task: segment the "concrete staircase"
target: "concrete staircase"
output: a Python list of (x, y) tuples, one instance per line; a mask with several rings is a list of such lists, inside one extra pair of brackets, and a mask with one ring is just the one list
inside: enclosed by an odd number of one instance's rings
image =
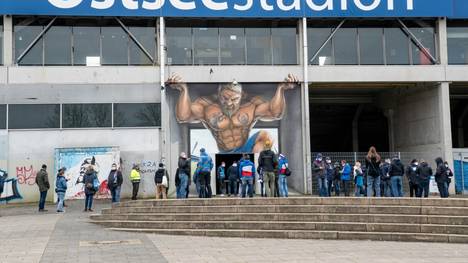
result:
[(102, 214), (90, 216), (93, 222), (114, 230), (177, 235), (217, 236), (228, 237), (319, 239), (371, 240), (390, 241), (414, 241), (468, 243), (468, 199), (417, 199), (403, 198), (399, 199), (381, 198), (316, 198), (298, 197), (300, 198), (274, 199), (257, 198), (251, 199), (198, 199), (176, 200), (142, 200), (122, 203), (108, 209), (103, 209)]

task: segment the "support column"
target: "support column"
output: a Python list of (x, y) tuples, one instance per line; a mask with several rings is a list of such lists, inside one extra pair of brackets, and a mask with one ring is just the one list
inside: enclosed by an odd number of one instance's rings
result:
[(12, 16), (8, 15), (4, 15), (3, 18), (3, 26), (4, 30), (3, 35), (3, 65), (6, 66), (12, 66), (13, 64), (13, 21)]
[(165, 35), (165, 21), (163, 17), (160, 17), (158, 25), (159, 39), (159, 62), (160, 86), (159, 86), (161, 94), (161, 138), (160, 142), (161, 160), (166, 166), (169, 170), (171, 168), (170, 139), (169, 126), (170, 128), (169, 117), (170, 111), (166, 96), (166, 92), (165, 81), (166, 77), (165, 70), (166, 52)]
[(447, 20), (444, 18), (439, 18), (437, 22), (438, 40), (439, 60), (441, 65), (448, 65), (448, 54), (447, 33)]
[[(444, 160), (448, 162), (450, 167), (453, 168), (453, 153), (452, 142), (451, 123), (450, 100), (450, 86), (448, 82), (444, 82), (439, 84), (438, 89), (439, 111), (440, 121), (440, 141), (442, 156)], [(449, 191), (451, 194), (455, 194), (455, 183), (451, 183)]]

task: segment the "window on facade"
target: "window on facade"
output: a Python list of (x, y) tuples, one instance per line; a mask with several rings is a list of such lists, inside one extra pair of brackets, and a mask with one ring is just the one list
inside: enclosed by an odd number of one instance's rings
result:
[(60, 104), (10, 104), (9, 107), (8, 125), (9, 129), (37, 129), (56, 128), (60, 128)]
[(272, 28), (271, 30), (272, 38), (273, 64), (278, 65), (284, 65), (297, 64), (297, 41), (296, 28)]
[(334, 46), (335, 64), (340, 65), (358, 65), (357, 44), (357, 28), (342, 28), (334, 35)]
[(51, 27), (47, 32), (44, 37), (44, 61), (45, 65), (71, 65), (71, 43), (72, 31), (71, 27), (61, 26), (57, 26), (55, 27)]
[(383, 28), (359, 28), (358, 31), (359, 36), (360, 62), (361, 65), (380, 65), (384, 64), (383, 39)]
[(272, 60), (271, 51), (272, 53), (271, 44), (271, 28), (246, 28), (247, 58), (247, 64), (256, 65), (268, 65), (272, 64)]
[[(329, 28), (308, 28), (308, 50), (309, 58), (312, 59), (322, 45), (327, 39), (330, 35), (332, 30)], [(313, 61), (309, 61), (310, 64), (319, 65), (326, 65), (333, 64), (332, 49), (332, 41), (329, 41), (316, 57), (315, 57)]]
[(171, 65), (192, 65), (192, 37), (191, 28), (180, 28), (176, 27), (174, 28), (166, 28), (167, 54), (167, 63)]
[[(434, 28), (426, 27), (419, 28), (409, 28), (414, 35), (432, 56), (435, 57), (435, 37)], [(413, 64), (418, 65), (429, 65), (433, 64), (430, 58), (418, 47), (414, 41), (412, 41), (411, 46), (412, 52), (412, 56)]]
[(102, 65), (128, 65), (128, 37), (125, 31), (120, 27), (101, 27), (102, 51)]
[(245, 64), (245, 35), (244, 28), (219, 28), (220, 38), (220, 50), (221, 64), (226, 65), (241, 65)]
[(119, 103), (114, 105), (114, 127), (156, 127), (161, 126), (161, 108), (159, 103)]
[(6, 129), (6, 105), (1, 105), (0, 103), (0, 129)]
[(86, 65), (87, 58), (96, 57), (100, 57), (100, 27), (73, 27), (73, 43), (74, 65)]
[[(27, 25), (29, 26), (15, 26), (15, 58), (18, 59), (32, 42), (43, 30), (43, 26)], [(43, 65), (43, 39), (41, 38), (29, 51), (22, 59), (19, 64), (22, 65)]]
[(407, 35), (399, 28), (384, 28), (385, 39), (386, 53), (386, 58), (387, 64), (392, 65), (407, 65), (410, 63), (409, 58), (409, 39)]
[(448, 41), (448, 54), (449, 64), (468, 64), (468, 27), (447, 27)]
[[(156, 47), (156, 32), (154, 27), (130, 27), (129, 30), (135, 37), (138, 41), (146, 50), (152, 56), (155, 61), (156, 59), (155, 53)], [(153, 64), (146, 54), (138, 47), (136, 43), (132, 40), (129, 45), (130, 59), (130, 65), (149, 65)]]
[(112, 108), (111, 104), (64, 104), (62, 111), (62, 128), (89, 128), (112, 127)]
[(194, 57), (194, 61), (196, 65), (218, 65), (219, 63), (218, 59), (219, 55), (219, 49), (218, 28), (193, 28)]

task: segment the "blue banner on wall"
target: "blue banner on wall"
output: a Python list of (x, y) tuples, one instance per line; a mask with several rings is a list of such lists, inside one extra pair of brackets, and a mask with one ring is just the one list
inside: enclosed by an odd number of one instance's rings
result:
[(140, 16), (157, 17), (161, 16), (168, 17), (329, 17), (441, 17), (468, 18), (468, 0), (0, 0), (0, 14), (22, 15), (93, 16)]

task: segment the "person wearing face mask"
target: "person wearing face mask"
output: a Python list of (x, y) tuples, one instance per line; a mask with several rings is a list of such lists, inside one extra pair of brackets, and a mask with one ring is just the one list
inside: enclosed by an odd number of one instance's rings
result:
[(334, 172), (335, 170), (330, 157), (326, 157), (325, 159), (326, 161), (326, 165), (325, 163), (326, 169), (327, 188), (327, 196), (330, 197), (331, 195), (332, 188), (333, 182)]
[(413, 159), (410, 164), (407, 168), (406, 171), (406, 175), (408, 179), (409, 185), (410, 197), (414, 197), (417, 194), (419, 186), (419, 180), (418, 176), (417, 171), (419, 164), (417, 160), (415, 159)]
[(121, 186), (123, 182), (123, 177), (121, 172), (118, 168), (117, 170), (117, 164), (113, 163), (107, 180), (107, 184), (109, 191), (110, 189), (112, 199), (112, 203), (118, 203), (120, 202), (120, 198)]
[(424, 196), (424, 198), (428, 198), (429, 194), (430, 178), (433, 174), (433, 170), (432, 169), (425, 160), (421, 160), (418, 168), (416, 172), (418, 176), (419, 180), (419, 184), (418, 191), (416, 194), (416, 197), (420, 198)]
[(220, 166), (218, 167), (217, 171), (217, 175), (218, 183), (220, 191), (220, 196), (223, 197), (224, 195), (225, 190), (225, 186), (224, 181), (226, 177), (226, 170), (225, 166), (226, 166), (225, 162), (222, 162)]
[(324, 197), (328, 196), (326, 173), (326, 171), (325, 162), (321, 153), (318, 153), (315, 160), (313, 163), (312, 171), (313, 177), (317, 178), (318, 185), (319, 197)]
[(228, 193), (228, 197), (229, 196), (233, 195), (235, 198), (238, 194), (237, 190), (238, 190), (237, 184), (240, 179), (238, 166), (237, 161), (234, 161), (232, 165), (228, 168), (227, 173), (227, 177), (229, 181)]

